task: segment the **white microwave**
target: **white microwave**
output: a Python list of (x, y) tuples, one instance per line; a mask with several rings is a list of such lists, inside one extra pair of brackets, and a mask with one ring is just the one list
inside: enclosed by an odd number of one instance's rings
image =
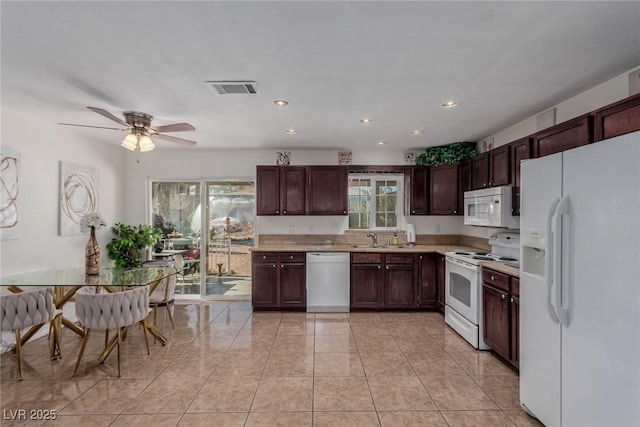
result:
[(469, 191), (464, 193), (464, 224), (478, 226), (501, 227), (515, 229), (519, 229), (519, 217), (512, 216), (512, 186), (501, 186), (484, 189)]

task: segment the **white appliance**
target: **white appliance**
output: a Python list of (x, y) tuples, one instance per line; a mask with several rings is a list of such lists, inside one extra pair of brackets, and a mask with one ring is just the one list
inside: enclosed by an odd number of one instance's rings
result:
[(409, 246), (411, 246), (415, 245), (416, 240), (416, 236), (415, 225), (413, 224), (406, 224), (406, 228), (407, 242)]
[(520, 250), (520, 242), (518, 233), (512, 232), (493, 233), (490, 238), (491, 252), (467, 252), (459, 251), (446, 253), (445, 274), (445, 322), (451, 327), (475, 348), (482, 350), (490, 349), (483, 341), (482, 280), (481, 262), (490, 260), (504, 262), (516, 267)]
[(640, 426), (640, 131), (542, 158), (525, 161), (522, 165), (520, 312), (520, 398), (523, 408), (547, 426)]
[(348, 252), (308, 252), (306, 256), (306, 276), (307, 312), (349, 312), (350, 304), (350, 257)]
[(500, 227), (515, 229), (519, 229), (519, 218), (512, 215), (512, 186), (501, 186), (484, 189), (464, 192), (464, 225)]

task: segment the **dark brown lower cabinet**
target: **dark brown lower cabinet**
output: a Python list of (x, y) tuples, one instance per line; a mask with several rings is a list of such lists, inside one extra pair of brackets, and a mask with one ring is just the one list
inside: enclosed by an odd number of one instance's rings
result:
[(436, 255), (432, 253), (416, 254), (416, 305), (420, 307), (433, 308), (437, 307), (436, 297), (437, 293)]
[(497, 354), (517, 368), (519, 367), (519, 278), (510, 276), (496, 271), (484, 268), (483, 273), (483, 337), (486, 344)]
[(382, 303), (382, 298), (384, 275), (383, 277), (381, 263), (372, 264), (360, 263), (351, 265), (351, 308), (366, 308), (377, 309), (381, 307)]
[(436, 267), (437, 281), (437, 307), (440, 312), (444, 313), (445, 309), (445, 299), (446, 293), (445, 289), (446, 271), (446, 256), (438, 254), (437, 257)]
[(414, 275), (413, 254), (386, 254), (384, 257), (384, 275), (385, 299), (384, 304), (385, 308), (413, 308), (415, 304)]
[(306, 272), (305, 253), (253, 252), (252, 257), (252, 305), (254, 309), (277, 309), (281, 308), (296, 309), (306, 309)]
[(484, 342), (488, 345), (498, 354), (508, 361), (510, 358), (510, 334), (509, 311), (509, 298), (508, 293), (487, 285), (483, 285), (483, 308)]

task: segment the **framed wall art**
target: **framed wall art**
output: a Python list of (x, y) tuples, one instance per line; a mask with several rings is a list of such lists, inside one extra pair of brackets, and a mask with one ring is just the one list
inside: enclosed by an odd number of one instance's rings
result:
[(60, 201), (59, 224), (59, 235), (65, 235), (82, 234), (80, 230), (80, 222), (83, 215), (87, 213), (99, 211), (98, 173), (96, 168), (91, 166), (82, 165), (61, 161), (60, 164)]
[(19, 152), (8, 147), (2, 147), (0, 150), (0, 240), (18, 239), (20, 235), (21, 222), (20, 221), (19, 200), (21, 156)]

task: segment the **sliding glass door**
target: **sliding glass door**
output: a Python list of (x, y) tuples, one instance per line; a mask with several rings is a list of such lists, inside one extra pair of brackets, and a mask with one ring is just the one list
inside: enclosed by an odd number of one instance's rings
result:
[(176, 293), (186, 295), (199, 295), (203, 297), (219, 299), (249, 299), (251, 287), (251, 263), (250, 250), (254, 241), (255, 209), (255, 194), (254, 183), (250, 181), (153, 181), (151, 185), (152, 221), (153, 225), (161, 229), (163, 234), (158, 256), (180, 253), (187, 268), (186, 274), (178, 277)]

